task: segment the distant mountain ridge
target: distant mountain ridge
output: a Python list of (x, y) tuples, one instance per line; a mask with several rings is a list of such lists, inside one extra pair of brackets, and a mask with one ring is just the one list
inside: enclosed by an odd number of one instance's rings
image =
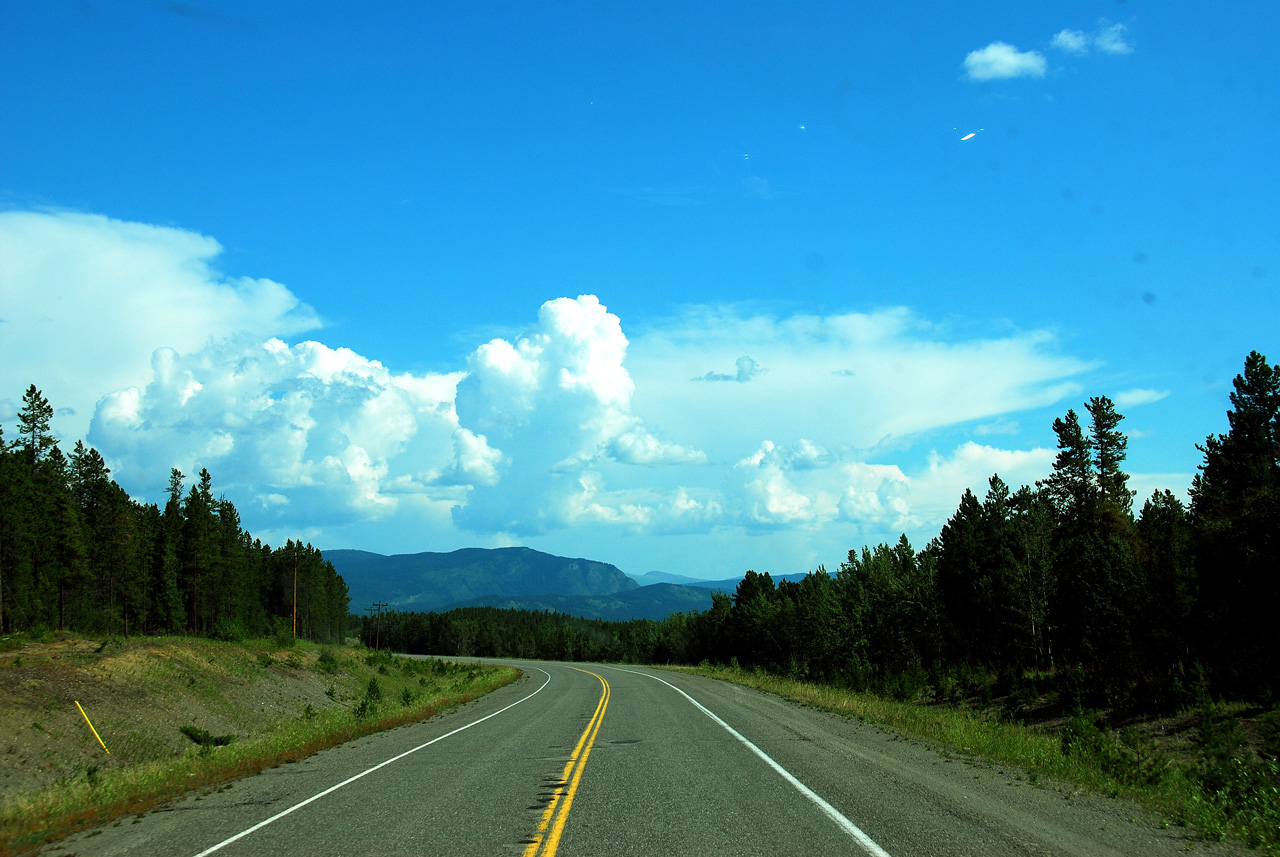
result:
[[(321, 553), (347, 582), (352, 612), (361, 613), (374, 602), (383, 602), (392, 610), (441, 612), (460, 607), (484, 606), (554, 612), (605, 620), (661, 619), (676, 612), (696, 612), (710, 609), (714, 590), (733, 594), (742, 578), (705, 580), (659, 571), (630, 576), (611, 564), (586, 559), (555, 556), (523, 546), (493, 549), (467, 548), (446, 553), (426, 552), (390, 556), (359, 550), (326, 550)], [(800, 580), (805, 574), (789, 574), (774, 579)]]
[(530, 596), (490, 596), (454, 605), (451, 607), (469, 607), (486, 606), (504, 609), (520, 609), (534, 611), (551, 611), (568, 615), (612, 621), (628, 621), (634, 619), (662, 620), (676, 612), (692, 613), (710, 609), (712, 605), (712, 591), (704, 588), (664, 583), (651, 585), (603, 596), (534, 595)]
[(640, 588), (637, 583), (612, 564), (585, 559), (554, 556), (525, 547), (494, 548), (468, 548), (446, 553), (426, 552), (388, 556), (360, 550), (326, 550), (321, 553), (347, 582), (353, 612), (361, 612), (373, 602), (385, 602), (390, 609), (432, 611), (489, 596), (512, 597), (540, 595), (591, 597), (606, 596)]
[[(725, 579), (707, 580), (659, 571), (651, 571), (638, 575), (628, 575), (643, 587), (664, 583), (722, 591), (732, 595), (745, 575)], [(808, 573), (793, 573), (784, 575), (771, 576), (775, 585), (783, 580), (797, 582), (803, 579)]]

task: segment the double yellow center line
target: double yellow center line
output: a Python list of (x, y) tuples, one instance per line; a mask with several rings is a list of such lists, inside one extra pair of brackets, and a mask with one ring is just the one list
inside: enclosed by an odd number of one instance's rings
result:
[(560, 779), (540, 821), (536, 832), (523, 852), (524, 857), (551, 857), (555, 854), (584, 769), (604, 716), (610, 696), (610, 686), (602, 676), (583, 670), (576, 670), (598, 678), (602, 685), (602, 694), (594, 714), (580, 738), (562, 773)]

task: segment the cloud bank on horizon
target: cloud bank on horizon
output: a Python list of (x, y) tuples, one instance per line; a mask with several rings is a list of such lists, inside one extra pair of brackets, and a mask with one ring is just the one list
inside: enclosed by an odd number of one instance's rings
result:
[[(1015, 485), (1046, 474), (1052, 449), (1010, 449), (968, 441), (909, 465), (904, 450), (930, 447), (929, 433), (968, 422), (996, 425), (990, 434), (1017, 434), (1006, 414), (1050, 405), (1082, 391), (1077, 379), (1091, 364), (1060, 353), (1044, 332), (1012, 332), (1001, 337), (957, 339), (905, 309), (778, 317), (728, 306), (691, 308), (627, 338), (621, 320), (593, 295), (548, 299), (524, 333), (478, 344), (452, 372), (395, 372), (372, 357), (310, 339), (288, 344), (288, 336), (321, 329), (318, 314), (271, 280), (227, 279), (213, 265), (218, 243), (191, 232), (80, 214), (11, 212), (0, 214), (0, 247), (7, 261), (0, 284), (6, 312), (0, 375), (9, 396), (36, 382), (59, 411), (56, 426), (67, 440), (86, 432), (127, 491), (158, 500), (172, 466), (189, 475), (206, 466), (254, 530), (307, 533), (318, 542), (334, 528), (386, 520), (497, 543), (582, 527), (645, 534), (694, 534), (726, 529), (761, 534), (782, 529), (816, 532), (833, 525), (868, 536), (941, 525), (967, 486), (979, 491), (995, 470)], [(1137, 389), (1125, 394), (1135, 404), (1160, 398), (1160, 391)]]

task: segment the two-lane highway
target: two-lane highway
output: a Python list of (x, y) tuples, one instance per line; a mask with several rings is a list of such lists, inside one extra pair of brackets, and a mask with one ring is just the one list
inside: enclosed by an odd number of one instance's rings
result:
[[(80, 834), (49, 850), (50, 854), (191, 856), (200, 855), (492, 855), (806, 854), (941, 855), (997, 854), (1125, 855), (1186, 853), (1182, 831), (1160, 829), (1137, 808), (1105, 799), (1071, 798), (998, 769), (969, 765), (847, 719), (795, 705), (755, 691), (695, 676), (634, 667), (519, 662), (524, 678), (476, 702), (431, 720), (365, 738), (136, 819)], [(1200, 854), (1220, 850), (1197, 844)]]

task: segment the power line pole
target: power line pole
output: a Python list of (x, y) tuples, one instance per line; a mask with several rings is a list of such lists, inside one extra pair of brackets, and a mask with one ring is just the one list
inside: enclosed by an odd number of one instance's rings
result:
[(388, 606), (386, 602), (375, 602), (367, 611), (372, 613), (376, 608), (377, 612), (375, 638), (375, 651), (380, 650), (380, 617), (382, 608)]
[(293, 560), (294, 558), (293, 571), (293, 605), (292, 628), (292, 636), (296, 639), (297, 635), (296, 630), (297, 608), (297, 578), (298, 556), (298, 543), (294, 541)]

